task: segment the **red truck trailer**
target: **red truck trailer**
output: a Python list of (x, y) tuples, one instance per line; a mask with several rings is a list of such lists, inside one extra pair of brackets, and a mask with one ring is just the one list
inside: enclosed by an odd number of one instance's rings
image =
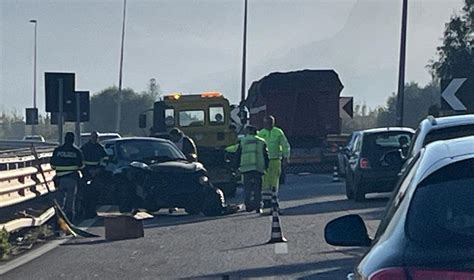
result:
[(343, 86), (337, 73), (333, 70), (304, 70), (295, 72), (279, 73), (272, 73), (258, 81), (253, 82), (249, 91), (246, 104), (250, 114), (250, 123), (262, 129), (264, 115), (273, 115), (276, 119), (277, 126), (283, 129), (292, 147), (292, 153), (288, 172), (313, 172), (326, 171), (332, 168), (337, 159), (338, 145), (337, 141), (344, 142), (345, 140), (333, 136), (341, 133), (341, 124), (339, 110), (339, 99)]

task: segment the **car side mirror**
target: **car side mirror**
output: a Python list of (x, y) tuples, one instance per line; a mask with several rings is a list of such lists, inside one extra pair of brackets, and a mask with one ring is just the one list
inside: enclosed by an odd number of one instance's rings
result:
[(324, 234), (326, 242), (331, 245), (338, 246), (354, 246), (367, 247), (371, 245), (372, 241), (368, 235), (367, 229), (362, 219), (359, 215), (347, 215), (333, 220), (327, 224), (324, 230)]

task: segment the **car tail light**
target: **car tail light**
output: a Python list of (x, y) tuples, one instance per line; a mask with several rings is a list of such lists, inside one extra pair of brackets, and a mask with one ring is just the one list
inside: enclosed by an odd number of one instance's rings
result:
[(370, 168), (369, 160), (366, 158), (361, 158), (360, 161), (360, 168), (362, 169), (366, 169)]
[(408, 278), (406, 272), (404, 268), (387, 268), (377, 271), (369, 276), (369, 280), (408, 280)]
[(409, 280), (407, 279), (416, 280), (470, 280), (474, 279), (474, 272), (449, 271), (445, 270), (440, 270), (420, 268), (412, 268), (408, 269), (402, 268), (388, 268), (377, 271), (369, 276), (369, 280)]
[(418, 269), (410, 269), (410, 273), (413, 280), (466, 280), (470, 280), (474, 279), (474, 272), (464, 272), (440, 270)]

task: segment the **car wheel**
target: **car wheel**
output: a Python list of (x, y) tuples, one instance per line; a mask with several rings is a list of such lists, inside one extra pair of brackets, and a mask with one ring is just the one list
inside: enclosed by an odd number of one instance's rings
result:
[(209, 216), (215, 216), (222, 215), (224, 210), (225, 210), (225, 201), (224, 194), (220, 189), (217, 189), (213, 190), (207, 194), (204, 200), (202, 211), (204, 215)]
[(360, 182), (354, 183), (353, 190), (355, 201), (360, 202), (364, 201), (365, 199), (365, 192), (363, 189), (364, 184), (362, 181), (358, 181)]

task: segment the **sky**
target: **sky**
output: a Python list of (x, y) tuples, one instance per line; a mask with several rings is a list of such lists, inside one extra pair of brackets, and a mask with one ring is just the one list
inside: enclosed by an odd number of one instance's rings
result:
[[(373, 107), (382, 105), (397, 88), (401, 0), (249, 0), (247, 74), (246, 87), (272, 72), (306, 69), (335, 69), (344, 85), (343, 96), (354, 96), (355, 102)], [(0, 111), (16, 110), (21, 113), (32, 105), (33, 85), (33, 25), (28, 21), (35, 18), (38, 22), (38, 104), (40, 112), (44, 112), (44, 72), (76, 72), (76, 90), (90, 90), (92, 94), (118, 83), (121, 27), (123, 0), (0, 0)], [(179, 92), (221, 91), (235, 103), (239, 101), (241, 74), (243, 0), (127, 0), (123, 85), (138, 91), (144, 91), (150, 78), (156, 78), (164, 93)], [(423, 85), (431, 81), (426, 66), (430, 59), (435, 59), (436, 47), (440, 45), (445, 24), (453, 14), (460, 12), (463, 0), (409, 0), (406, 81), (415, 81)]]

